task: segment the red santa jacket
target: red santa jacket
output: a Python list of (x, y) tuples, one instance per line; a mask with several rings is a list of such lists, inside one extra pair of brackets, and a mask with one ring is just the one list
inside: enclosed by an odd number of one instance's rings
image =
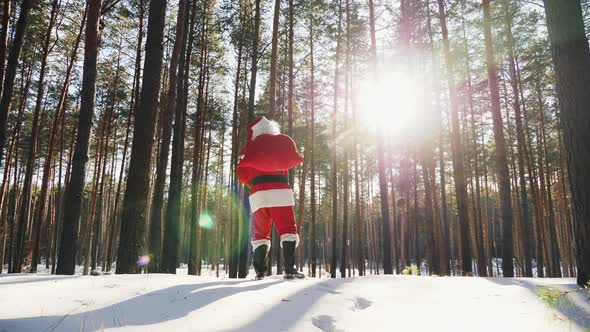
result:
[(294, 201), (293, 193), (288, 183), (288, 170), (298, 165), (303, 161), (294, 142), (289, 136), (281, 134), (277, 124), (263, 117), (259, 117), (248, 125), (248, 138), (238, 165), (237, 173), (239, 181), (250, 188), (250, 203), (252, 212), (264, 207), (287, 206), (294, 206)]

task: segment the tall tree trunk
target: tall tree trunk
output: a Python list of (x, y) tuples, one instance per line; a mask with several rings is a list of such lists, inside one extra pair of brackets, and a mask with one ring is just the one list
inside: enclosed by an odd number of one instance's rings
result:
[[(198, 232), (200, 231), (197, 227), (197, 221), (199, 210), (199, 183), (202, 166), (202, 162), (203, 150), (202, 146), (204, 138), (204, 127), (206, 116), (206, 82), (208, 39), (208, 19), (206, 15), (203, 18), (201, 29), (201, 40), (200, 65), (198, 85), (197, 110), (194, 131), (193, 163), (192, 167), (191, 184), (190, 232), (189, 245), (189, 269), (191, 273), (197, 273), (199, 263), (197, 259)], [(206, 12), (207, 4), (205, 1), (203, 11)]]
[[(310, 236), (312, 277), (316, 277), (317, 263), (317, 252), (316, 213), (316, 192), (315, 155), (315, 90), (314, 81), (315, 77), (314, 58), (314, 45), (313, 14), (311, 14), (309, 20), (310, 71), (311, 76), (310, 87), (310, 100), (311, 118), (310, 129), (311, 133), (310, 148), (310, 202), (311, 224), (311, 229)], [(333, 239), (334, 242), (337, 239)]]
[(56, 201), (57, 207), (54, 220), (53, 239), (53, 245), (51, 255), (51, 274), (55, 274), (55, 272), (57, 261), (57, 253), (59, 245), (59, 238), (58, 236), (61, 232), (62, 224), (61, 222), (64, 208), (63, 206), (62, 175), (63, 163), (64, 145), (65, 139), (64, 135), (65, 129), (65, 117), (62, 117), (60, 128), (60, 133), (61, 133), (59, 142), (60, 146), (59, 162), (58, 183), (57, 188)]
[[(27, 27), (29, 14), (33, 6), (34, 0), (23, 0), (21, 4), (19, 17), (16, 24), (14, 36), (12, 40), (12, 45), (9, 53), (8, 60), (4, 74), (4, 79), (2, 87), (2, 96), (0, 100), (0, 162), (2, 161), (3, 153), (5, 147), (6, 139), (7, 121), (14, 88), (14, 82), (15, 78), (25, 33)], [(8, 28), (8, 24), (4, 27)]]
[[(12, 193), (9, 199), (8, 204), (9, 210), (8, 215), (10, 240), (8, 247), (8, 271), (12, 273), (16, 273), (20, 272), (20, 265), (16, 264), (20, 257), (16, 255), (14, 245), (15, 237), (14, 229), (16, 226), (16, 220), (18, 217), (18, 194), (20, 174), (23, 171), (19, 169), (19, 151), (18, 147), (20, 142), (20, 135), (21, 133), (24, 110), (26, 106), (26, 102), (30, 87), (34, 65), (26, 66), (25, 64), (21, 71), (21, 83), (20, 90), (23, 91), (22, 95), (20, 99), (18, 109), (17, 122), (13, 133), (13, 137), (11, 145), (11, 149), (14, 149), (14, 175)], [(27, 72), (23, 69), (28, 67)], [(18, 265), (16, 269), (14, 265)]]
[(435, 107), (439, 109), (433, 113), (438, 134), (439, 146), (439, 169), (440, 174), (442, 210), (440, 209), (436, 190), (435, 157), (435, 137), (433, 140), (429, 159), (431, 176), (431, 189), (434, 207), (434, 221), (436, 226), (435, 235), (436, 249), (438, 252), (439, 267), (441, 275), (449, 275), (448, 245), (448, 241), (444, 240), (445, 230), (448, 224), (447, 219), (446, 194), (446, 189), (444, 165), (443, 133), (441, 121), (442, 120), (441, 111), (442, 107), (440, 99), (440, 85), (438, 81), (439, 76), (437, 68), (436, 54), (434, 48), (433, 35), (431, 17), (431, 9), (428, 1), (427, 4), (427, 27), (429, 39), (429, 45), (432, 61), (434, 76), (435, 77), (433, 91), (435, 98)]
[(496, 165), (498, 175), (502, 216), (502, 268), (504, 277), (513, 277), (514, 273), (513, 258), (514, 258), (513, 235), (513, 215), (510, 184), (510, 177), (506, 152), (506, 144), (503, 131), (503, 126), (500, 105), (500, 99), (498, 83), (497, 68), (495, 61), (491, 30), (491, 17), (490, 0), (482, 0), (484, 16), (484, 31), (486, 55), (487, 68), (490, 92), (491, 97), (493, 126), (495, 143)]
[[(342, 279), (346, 277), (346, 270), (349, 263), (347, 253), (348, 255), (349, 207), (349, 186), (350, 182), (349, 175), (349, 140), (344, 140), (343, 149), (343, 164), (344, 162), (342, 173), (343, 191), (342, 202), (343, 200), (342, 211), (342, 226), (340, 275)], [(344, 83), (344, 96), (343, 125), (344, 132), (348, 132), (349, 128), (348, 125), (349, 121), (348, 120), (350, 76), (350, 55), (351, 51), (350, 42), (351, 37), (350, 32), (350, 0), (345, 0), (346, 2), (345, 8), (346, 14), (346, 45)]]
[[(232, 121), (232, 151), (230, 171), (231, 171), (231, 181), (230, 186), (231, 194), (239, 198), (240, 186), (237, 177), (237, 171), (240, 137), (239, 132), (241, 119), (244, 118), (245, 112), (239, 113), (239, 93), (244, 44), (244, 29), (243, 10), (240, 3), (239, 13), (240, 21), (240, 25), (238, 49), (236, 73), (234, 87), (234, 99)], [(234, 240), (235, 227), (240, 223), (240, 203), (232, 198), (229, 202), (230, 206), (230, 220), (227, 224), (229, 238), (226, 244), (231, 249), (229, 253), (228, 261), (230, 268), (230, 277), (236, 278), (237, 274), (237, 264), (237, 256), (234, 249), (238, 245)], [(244, 69), (244, 81), (246, 81), (245, 73)], [(224, 266), (227, 268), (227, 262)]]
[(101, 168), (103, 161), (106, 157), (103, 150), (107, 123), (107, 116), (105, 112), (101, 112), (100, 121), (97, 130), (96, 141), (96, 158), (95, 158), (92, 183), (92, 188), (90, 196), (88, 212), (86, 218), (87, 220), (85, 226), (85, 235), (82, 240), (84, 244), (84, 258), (83, 275), (88, 275), (90, 266), (90, 258), (93, 245), (93, 235), (97, 235), (95, 232), (95, 216), (98, 188), (100, 182), (103, 174)]
[(552, 260), (553, 254), (553, 246), (550, 242), (549, 231), (550, 228), (548, 220), (548, 211), (547, 192), (545, 172), (545, 166), (543, 162), (544, 153), (543, 152), (543, 145), (542, 132), (538, 124), (536, 129), (537, 143), (537, 160), (538, 166), (539, 188), (538, 204), (540, 213), (542, 217), (538, 226), (544, 257), (544, 261), (547, 267), (546, 276), (552, 277), (554, 269)]
[(559, 176), (561, 196), (561, 208), (563, 216), (562, 217), (563, 227), (564, 249), (567, 262), (569, 269), (568, 274), (565, 276), (569, 277), (574, 275), (573, 270), (572, 244), (571, 233), (571, 222), (568, 203), (566, 185), (567, 180), (565, 175), (566, 169), (563, 153), (564, 148), (562, 141), (562, 131), (559, 125), (557, 126), (558, 132), (559, 160)]
[(268, 114), (270, 119), (275, 119), (276, 110), (276, 95), (277, 75), (278, 47), (279, 49), (278, 40), (278, 34), (280, 14), (280, 0), (275, 0), (274, 8), (273, 25), (272, 35), (271, 58), (269, 84), (269, 105)]
[(80, 216), (85, 180), (85, 169), (88, 159), (87, 155), (95, 103), (96, 76), (97, 72), (96, 68), (99, 42), (99, 23), (101, 4), (101, 0), (89, 0), (85, 38), (85, 45), (81, 101), (75, 151), (73, 157), (72, 170), (65, 196), (65, 201), (68, 207), (64, 212), (63, 228), (61, 237), (57, 270), (57, 274), (74, 274), (75, 267), (77, 232)]
[[(304, 160), (303, 164), (301, 168), (301, 174), (299, 182), (299, 203), (297, 220), (298, 222), (297, 226), (298, 232), (302, 239), (302, 241), (305, 237), (303, 230), (303, 219), (305, 208), (305, 193), (307, 173), (307, 167), (309, 163), (310, 149), (306, 148), (304, 152)], [(299, 260), (299, 270), (303, 271), (304, 260), (305, 252), (305, 246), (306, 242), (301, 241), (301, 242), (298, 248)], [(309, 122), (307, 114), (309, 112), (305, 112), (304, 116), (305, 120), (304, 137), (305, 137), (304, 146), (308, 146), (309, 142)], [(334, 267), (334, 274), (336, 273)], [(307, 228), (306, 231), (310, 231)], [(334, 252), (336, 250), (334, 246)]]
[[(260, 0), (255, 0), (255, 10), (253, 38), (251, 61), (251, 67), (248, 105), (247, 122), (249, 123), (254, 120), (255, 97), (258, 63), (259, 42), (261, 15)], [(240, 278), (245, 278), (248, 272), (247, 269), (248, 248), (249, 230), (250, 211), (247, 211), (240, 224), (239, 241), (239, 253), (238, 276)], [(249, 192), (248, 188), (244, 188), (244, 201), (249, 196)]]
[[(156, 179), (153, 190), (153, 196), (151, 208), (149, 244), (150, 251), (155, 259), (152, 269), (159, 270), (169, 273), (175, 274), (176, 272), (179, 239), (178, 220), (175, 218), (170, 219), (171, 224), (166, 224), (164, 232), (164, 240), (161, 266), (159, 266), (159, 259), (162, 248), (161, 240), (162, 214), (164, 190), (169, 154), (172, 131), (172, 122), (177, 106), (177, 81), (179, 69), (178, 63), (186, 35), (184, 32), (189, 16), (186, 12), (190, 7), (185, 0), (180, 0), (177, 17), (175, 37), (175, 41), (170, 59), (169, 70), (169, 78), (166, 96), (166, 104), (162, 111), (162, 140), (156, 174)], [(185, 68), (180, 68), (181, 72)]]
[[(108, 162), (108, 151), (113, 123), (114, 113), (118, 103), (117, 97), (121, 68), (121, 43), (119, 43), (116, 65), (115, 76), (112, 85), (111, 95), (108, 107), (105, 116), (105, 120), (106, 132), (102, 158), (103, 158), (103, 163), (101, 173), (99, 189), (99, 195), (96, 208), (97, 214), (95, 218), (93, 235), (92, 239), (91, 264), (91, 270), (96, 270), (100, 252), (100, 248), (102, 244), (103, 222), (103, 204), (105, 193), (104, 194), (105, 188), (106, 166)], [(114, 140), (116, 140), (116, 127), (115, 132)]]
[(0, 32), (0, 93), (2, 92), (4, 79), (6, 58), (6, 50), (8, 43), (8, 36), (9, 24), (11, 12), (11, 0), (4, 0), (3, 3), (2, 29)]
[[(477, 269), (478, 276), (487, 276), (483, 236), (483, 225), (481, 209), (481, 197), (480, 178), (477, 137), (475, 127), (475, 116), (473, 92), (471, 76), (471, 58), (468, 50), (466, 50), (465, 63), (467, 70), (467, 81), (469, 108), (469, 112), (471, 128), (471, 134), (473, 146), (472, 150), (473, 160), (472, 171), (475, 178), (475, 189), (473, 189), (473, 182), (471, 182), (472, 190), (473, 212), (473, 233), (475, 233), (475, 240), (473, 243), (476, 255)], [(468, 42), (465, 25), (464, 12), (465, 1), (461, 1), (461, 21), (463, 36), (466, 46)], [(468, 141), (467, 125), (464, 123), (464, 131), (465, 141)], [(466, 113), (463, 118), (467, 118)]]
[[(50, 41), (53, 28), (56, 21), (59, 4), (57, 0), (54, 0), (52, 4), (49, 20), (42, 48), (42, 57), (38, 83), (38, 87), (33, 118), (33, 124), (30, 144), (27, 164), (30, 164), (32, 176), (32, 170), (37, 150), (37, 141), (39, 134), (39, 115), (41, 111), (41, 107), (45, 89), (44, 81), (48, 55), (50, 51)], [(34, 241), (30, 273), (31, 271), (33, 273), (37, 271), (37, 263), (39, 259), (39, 252), (41, 227), (43, 219), (42, 215), (33, 216), (33, 221), (34, 229), (32, 233), (35, 239)], [(25, 184), (29, 192), (31, 189), (31, 182), (27, 183), (25, 179)], [(46, 201), (42, 200), (38, 200), (38, 206), (44, 205)]]
[(141, 272), (136, 263), (137, 258), (142, 255), (143, 251), (146, 222), (146, 213), (149, 190), (149, 180), (153, 137), (156, 119), (163, 59), (163, 33), (165, 20), (166, 0), (151, 0), (150, 4), (146, 45), (146, 53), (144, 65), (143, 82), (139, 106), (135, 115), (134, 133), (126, 188), (122, 211), (120, 241), (118, 248), (116, 274), (135, 273)]
[[(391, 254), (391, 240), (388, 199), (388, 188), (386, 173), (386, 166), (384, 142), (385, 139), (382, 126), (377, 124), (377, 150), (378, 168), (379, 186), (382, 223), (383, 227), (382, 231), (383, 237), (382, 245), (383, 253), (383, 274), (393, 274)], [(369, 0), (369, 22), (371, 45), (371, 63), (375, 82), (378, 83), (377, 60), (375, 23), (374, 4), (373, 0)]]
[(509, 59), (509, 67), (511, 84), (513, 95), (513, 106), (515, 113), (515, 119), (517, 135), (518, 167), (518, 173), (520, 189), (520, 194), (522, 230), (522, 240), (524, 244), (525, 273), (525, 277), (532, 277), (532, 237), (529, 208), (525, 174), (524, 155), (525, 157), (525, 139), (522, 118), (518, 86), (518, 81), (516, 69), (516, 60), (512, 30), (513, 21), (512, 2), (507, 0), (506, 24)]
[(338, 0), (338, 26), (335, 64), (334, 87), (334, 108), (332, 118), (332, 138), (333, 142), (331, 154), (332, 162), (332, 175), (331, 182), (332, 188), (331, 192), (332, 198), (332, 212), (331, 257), (330, 272), (331, 278), (336, 278), (336, 270), (338, 259), (337, 252), (338, 216), (339, 212), (338, 207), (338, 179), (337, 140), (338, 99), (339, 93), (339, 71), (340, 49), (342, 29), (341, 25), (342, 15), (341, 0)]
[(365, 269), (364, 240), (363, 232), (365, 221), (362, 217), (361, 189), (360, 162), (361, 157), (359, 154), (359, 145), (358, 138), (359, 136), (357, 102), (354, 87), (351, 94), (353, 133), (353, 148), (352, 153), (354, 160), (354, 171), (355, 193), (355, 215), (354, 219), (355, 223), (355, 233), (353, 237), (354, 239), (356, 262), (359, 276), (363, 276), (366, 274)]
[(552, 268), (550, 272), (551, 273), (550, 277), (558, 278), (562, 277), (560, 265), (560, 256), (558, 248), (558, 244), (556, 230), (555, 214), (553, 204), (554, 204), (551, 181), (551, 172), (549, 166), (549, 159), (547, 147), (547, 142), (545, 114), (544, 108), (540, 108), (541, 139), (543, 148), (543, 153), (545, 157), (545, 164), (547, 192), (548, 225), (548, 230), (549, 234), (547, 234), (549, 242), (551, 255), (549, 258), (551, 261)]
[[(5, 258), (8, 262), (8, 272), (12, 272), (12, 262), (11, 257), (13, 252), (11, 249), (14, 236), (13, 234), (14, 222), (9, 213), (16, 205), (16, 200), (14, 194), (17, 188), (16, 177), (11, 193), (10, 186), (10, 179), (12, 162), (14, 159), (14, 174), (19, 173), (17, 172), (18, 156), (18, 144), (24, 111), (24, 107), (19, 107), (15, 127), (12, 134), (11, 141), (4, 167), (2, 186), (0, 192), (0, 217), (3, 221), (3, 236), (0, 243), (0, 272), (1, 274)], [(32, 71), (32, 66), (30, 66), (27, 82), (24, 88), (25, 74), (22, 78), (21, 88), (25, 96), (28, 92), (30, 81), (30, 75)], [(7, 238), (11, 238), (8, 247), (8, 251), (6, 254), (6, 242)]]
[(186, 8), (185, 27), (183, 41), (183, 46), (179, 61), (179, 68), (176, 99), (177, 97), (176, 108), (174, 118), (174, 127), (171, 162), (170, 186), (165, 217), (166, 225), (171, 224), (178, 224), (181, 217), (182, 182), (183, 174), (184, 148), (186, 125), (186, 117), (188, 98), (188, 80), (190, 73), (190, 66), (194, 36), (195, 18), (197, 7), (197, 2), (193, 1), (189, 9), (188, 2)]
[(115, 197), (115, 203), (109, 224), (109, 231), (110, 237), (107, 244), (107, 264), (106, 271), (110, 271), (112, 267), (113, 256), (119, 229), (121, 229), (117, 227), (119, 219), (119, 205), (125, 169), (125, 165), (127, 156), (131, 123), (132, 118), (138, 113), (140, 92), (140, 84), (141, 64), (143, 35), (144, 13), (144, 0), (139, 0), (138, 27), (138, 31), (134, 69), (133, 83), (131, 93), (132, 97), (126, 123), (125, 138), (124, 142), (118, 181)]
[[(294, 64), (293, 55), (294, 33), (294, 7), (293, 0), (289, 0), (289, 34), (288, 57), (288, 64), (289, 68), (288, 81), (288, 115), (288, 128), (287, 133), (291, 138), (293, 135), (293, 110), (294, 88)], [(294, 169), (289, 169), (289, 182), (292, 187), (294, 184)]]
[(461, 142), (459, 123), (457, 94), (454, 77), (454, 68), (453, 61), (450, 50), (450, 46), (444, 4), (443, 0), (438, 0), (439, 15), (442, 32), (445, 62), (446, 62), (451, 108), (451, 122), (452, 126), (451, 139), (451, 145), (454, 175), (456, 191), (456, 196), (458, 215), (458, 219), (460, 227), (459, 240), (461, 245), (462, 271), (463, 274), (472, 274), (472, 260), (471, 247), (469, 239), (470, 231), (468, 209), (468, 201), (465, 176), (464, 157), (463, 148)]

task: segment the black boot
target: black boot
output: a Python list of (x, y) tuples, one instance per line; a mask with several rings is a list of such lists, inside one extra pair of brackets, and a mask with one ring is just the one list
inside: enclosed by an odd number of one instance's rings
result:
[(284, 241), (282, 242), (284, 257), (284, 262), (285, 266), (284, 269), (285, 273), (284, 278), (287, 279), (301, 279), (305, 277), (305, 275), (298, 272), (295, 266), (295, 259), (296, 241)]
[(267, 267), (268, 245), (264, 244), (257, 247), (254, 251), (253, 260), (253, 264), (256, 274), (256, 279), (259, 280), (263, 279), (265, 275)]

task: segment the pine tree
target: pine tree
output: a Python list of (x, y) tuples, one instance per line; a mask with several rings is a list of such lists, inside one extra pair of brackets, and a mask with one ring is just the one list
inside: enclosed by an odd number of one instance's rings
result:
[(503, 131), (503, 126), (500, 105), (500, 98), (498, 85), (497, 68), (495, 62), (491, 31), (491, 12), (489, 0), (483, 0), (484, 24), (484, 29), (487, 67), (490, 92), (491, 98), (494, 135), (496, 150), (496, 163), (500, 194), (502, 217), (502, 228), (503, 232), (502, 241), (502, 266), (503, 276), (508, 277), (513, 277), (514, 273), (513, 260), (514, 256), (513, 241), (513, 215), (510, 182), (510, 177), (506, 152), (506, 144)]
[[(383, 129), (379, 124), (377, 127), (377, 148), (378, 170), (381, 214), (383, 229), (383, 240), (382, 244), (383, 258), (383, 270), (384, 274), (393, 274), (393, 269), (391, 255), (391, 236), (390, 231), (389, 208), (388, 203), (389, 201), (387, 187), (388, 187), (385, 170), (386, 165), (385, 164), (384, 138)], [(371, 42), (371, 58), (375, 78), (374, 82), (378, 83), (377, 60), (375, 21), (374, 7), (373, 0), (369, 0), (369, 8), (370, 18), (369, 18)]]
[(162, 14), (166, 8), (166, 0), (151, 0), (149, 9), (143, 80), (139, 105), (135, 115), (134, 132), (126, 189), (122, 209), (120, 239), (118, 247), (116, 273), (120, 274), (141, 272), (136, 263), (138, 257), (143, 254), (146, 215), (151, 155), (157, 110), (163, 59), (163, 37), (165, 18)]
[(155, 258), (153, 269), (160, 270), (174, 274), (176, 273), (179, 238), (180, 235), (176, 218), (168, 219), (171, 221), (164, 229), (164, 254), (162, 257), (161, 267), (156, 265), (160, 263), (159, 259), (161, 248), (162, 211), (164, 198), (163, 194), (167, 169), (172, 131), (172, 124), (177, 106), (177, 80), (179, 72), (184, 70), (184, 68), (179, 68), (179, 61), (186, 36), (184, 31), (188, 29), (186, 21), (189, 17), (188, 12), (190, 7), (185, 0), (180, 0), (179, 5), (176, 26), (175, 39), (170, 61), (168, 75), (168, 85), (166, 93), (166, 104), (162, 110), (162, 139), (159, 158), (157, 164), (157, 172), (151, 208), (150, 229), (150, 240), (149, 247)]
[(75, 149), (73, 156), (72, 169), (65, 195), (65, 203), (69, 208), (64, 211), (62, 233), (61, 237), (57, 269), (56, 274), (74, 274), (75, 268), (77, 229), (79, 222), (84, 185), (88, 149), (92, 124), (92, 117), (94, 112), (98, 50), (99, 44), (99, 23), (101, 4), (101, 0), (93, 0), (89, 2), (86, 26), (83, 75), (80, 110)]
[[(17, 69), (25, 34), (27, 27), (30, 12), (34, 2), (33, 0), (23, 0), (21, 3), (19, 17), (17, 21), (11, 48), (9, 53), (8, 60), (5, 71), (3, 72), (4, 78), (2, 85), (2, 93), (0, 101), (0, 163), (2, 160), (3, 154), (6, 142), (6, 136), (8, 113), (10, 109), (14, 88), (14, 83)], [(2, 26), (4, 30), (8, 29), (8, 20), (9, 11), (6, 9), (3, 20), (7, 24)], [(4, 7), (10, 7), (10, 3), (6, 2)], [(2, 61), (2, 66), (5, 64)]]
[(462, 273), (469, 274), (472, 272), (472, 258), (470, 240), (469, 242), (470, 227), (468, 213), (468, 201), (466, 185), (464, 159), (464, 155), (459, 124), (458, 106), (457, 94), (454, 77), (454, 65), (450, 50), (450, 46), (447, 25), (447, 19), (443, 0), (438, 0), (439, 16), (443, 41), (444, 52), (444, 56), (447, 69), (447, 77), (450, 97), (451, 117), (452, 130), (451, 133), (451, 144), (454, 176), (455, 182), (458, 219), (460, 227), (459, 236), (461, 248), (462, 268)]
[(581, 286), (586, 286), (590, 278), (590, 228), (587, 223), (590, 218), (590, 211), (588, 204), (590, 197), (590, 181), (587, 170), (590, 163), (590, 146), (586, 144), (589, 140), (590, 115), (587, 110), (590, 106), (590, 96), (586, 90), (590, 83), (590, 52), (587, 39), (585, 35), (581, 6), (579, 1), (560, 2), (552, 0), (545, 0), (545, 9), (556, 75), (558, 96), (560, 104), (560, 117), (563, 128), (574, 213), (575, 225), (577, 271), (577, 283)]

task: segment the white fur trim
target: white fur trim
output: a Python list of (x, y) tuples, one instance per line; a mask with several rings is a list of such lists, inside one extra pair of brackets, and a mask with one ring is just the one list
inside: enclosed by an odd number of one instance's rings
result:
[(260, 208), (272, 207), (287, 206), (294, 206), (295, 204), (294, 195), (292, 189), (271, 189), (265, 190), (258, 191), (250, 195), (249, 198), (252, 213), (256, 211)]
[(266, 239), (262, 239), (260, 240), (254, 240), (250, 241), (252, 242), (253, 251), (257, 250), (255, 249), (262, 245), (267, 245), (269, 250), (271, 246), (271, 241)]
[(258, 136), (265, 134), (276, 135), (280, 134), (280, 128), (277, 122), (268, 120), (264, 116), (260, 121), (253, 126), (252, 127), (252, 140), (253, 140)]
[(283, 242), (286, 241), (294, 241), (296, 242), (295, 246), (298, 247), (299, 241), (299, 234), (287, 233), (281, 236), (280, 245), (282, 249), (283, 245)]

